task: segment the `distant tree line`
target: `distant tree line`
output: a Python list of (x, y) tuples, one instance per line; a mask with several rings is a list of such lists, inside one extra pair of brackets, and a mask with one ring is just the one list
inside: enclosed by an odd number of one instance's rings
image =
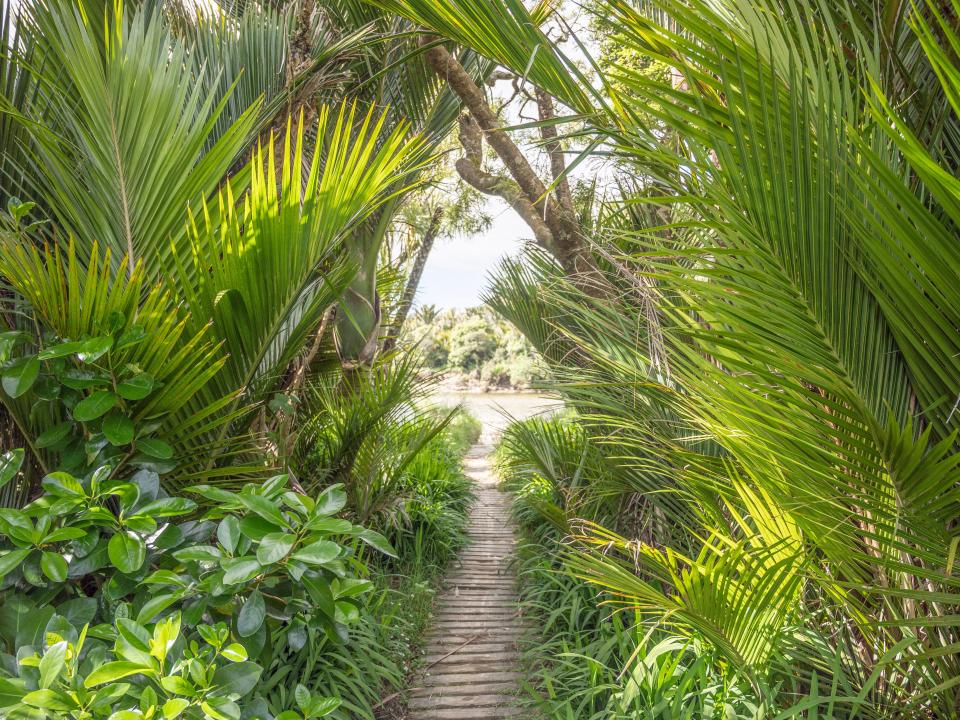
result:
[(545, 368), (536, 352), (524, 336), (490, 309), (482, 306), (460, 310), (455, 309), (439, 310), (433, 305), (420, 306), (404, 329), (404, 340), (418, 346), (429, 369), (450, 374), (452, 380), (470, 384), (480, 383), (487, 387), (525, 389), (545, 378)]

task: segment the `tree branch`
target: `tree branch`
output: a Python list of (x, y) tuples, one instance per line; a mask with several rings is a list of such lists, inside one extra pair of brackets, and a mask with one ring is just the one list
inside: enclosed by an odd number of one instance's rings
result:
[(536, 98), (540, 120), (548, 123), (540, 127), (541, 138), (545, 141), (545, 148), (550, 159), (551, 171), (557, 197), (562, 207), (570, 213), (574, 213), (573, 202), (568, 180), (565, 175), (566, 169), (566, 163), (555, 125), (549, 123), (555, 119), (554, 103), (551, 96), (541, 89), (536, 88)]
[(456, 161), (455, 166), (461, 178), (477, 190), (486, 194), (501, 197), (518, 213), (534, 233), (536, 242), (554, 253), (554, 237), (551, 230), (540, 215), (537, 209), (526, 197), (517, 183), (508, 178), (486, 172), (482, 168), (482, 133), (475, 120), (469, 114), (460, 117), (460, 139), (465, 155)]
[[(539, 242), (548, 242), (547, 246), (569, 274), (574, 275), (581, 273), (596, 274), (596, 267), (581, 234), (579, 224), (573, 212), (559, 204), (547, 191), (546, 187), (515, 143), (501, 128), (482, 91), (455, 57), (443, 46), (435, 46), (426, 51), (426, 57), (432, 69), (448, 83), (464, 104), (485, 138), (503, 163), (515, 183), (516, 191), (509, 193), (516, 198), (511, 203), (515, 208), (532, 206), (534, 213), (520, 212), (529, 225), (534, 215), (541, 220), (537, 226), (531, 225)], [(468, 174), (480, 167), (473, 163), (457, 162), (458, 172), (463, 167)], [(472, 178), (481, 184), (490, 180), (473, 173)], [(549, 237), (543, 233), (544, 226), (549, 232)], [(510, 192), (501, 188), (498, 182), (497, 188), (504, 192)], [(466, 182), (474, 183), (465, 176)]]

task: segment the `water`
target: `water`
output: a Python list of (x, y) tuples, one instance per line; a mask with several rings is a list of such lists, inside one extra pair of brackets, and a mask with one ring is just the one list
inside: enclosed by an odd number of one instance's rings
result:
[(454, 406), (461, 403), (469, 413), (481, 421), (483, 428), (481, 439), (485, 442), (492, 442), (511, 421), (522, 419), (541, 414), (550, 414), (563, 407), (562, 401), (556, 397), (528, 392), (500, 393), (465, 392), (438, 392), (431, 397), (432, 401), (441, 406)]

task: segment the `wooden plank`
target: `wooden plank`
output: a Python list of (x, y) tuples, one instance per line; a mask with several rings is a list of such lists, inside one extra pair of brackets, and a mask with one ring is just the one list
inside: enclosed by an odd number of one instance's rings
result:
[(493, 720), (516, 717), (521, 712), (513, 703), (519, 689), (517, 638), (525, 631), (524, 619), (519, 615), (519, 603), (511, 559), (517, 545), (513, 532), (508, 497), (494, 486), (497, 481), (491, 470), (488, 446), (474, 446), (465, 462), (466, 473), (474, 481), (476, 496), (467, 529), (468, 543), (446, 578), (426, 637), (427, 646), (424, 665), (411, 693), (408, 720)]

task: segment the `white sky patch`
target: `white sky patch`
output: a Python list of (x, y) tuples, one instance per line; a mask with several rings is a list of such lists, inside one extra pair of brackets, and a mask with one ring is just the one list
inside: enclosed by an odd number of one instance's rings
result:
[(462, 236), (438, 241), (432, 250), (422, 277), (417, 298), (417, 305), (432, 304), (442, 308), (463, 308), (481, 305), (481, 294), (488, 284), (488, 277), (503, 257), (521, 252), (523, 241), (532, 238), (531, 230), (504, 201), (498, 198), (488, 198), (487, 211), (494, 220), (488, 232), (474, 236)]

